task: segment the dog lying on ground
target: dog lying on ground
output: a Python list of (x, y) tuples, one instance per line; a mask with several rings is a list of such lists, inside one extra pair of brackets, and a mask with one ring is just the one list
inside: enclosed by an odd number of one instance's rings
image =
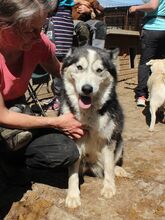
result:
[[(152, 74), (151, 75), (148, 80), (147, 84), (149, 93), (150, 106), (151, 120), (149, 130), (153, 132), (156, 120), (156, 113), (158, 109), (162, 106), (164, 109), (165, 99), (165, 59), (154, 59), (156, 60), (151, 60), (145, 64), (150, 66)], [(164, 118), (163, 121), (165, 119), (165, 115), (164, 114)]]
[(103, 183), (103, 187), (100, 194), (106, 198), (110, 198), (116, 193), (115, 180), (115, 175), (122, 176), (127, 176), (126, 172), (121, 166), (116, 166), (118, 161), (122, 158), (123, 151), (122, 138), (122, 133), (124, 121), (123, 113), (117, 98), (116, 90), (115, 90), (117, 78), (115, 66), (112, 61), (117, 57), (119, 50), (109, 51), (88, 47), (83, 47), (81, 48), (74, 48), (70, 50), (63, 63), (63, 83), (64, 90), (62, 96), (61, 112), (64, 113), (71, 112), (76, 116), (78, 120), (82, 122), (86, 130), (85, 134), (81, 139), (77, 141), (77, 146), (79, 150), (80, 156), (79, 160), (74, 163), (69, 169), (69, 176), (68, 191), (66, 201), (66, 206), (70, 208), (75, 208), (81, 205), (79, 185), (79, 171), (83, 169), (83, 172), (90, 170), (95, 176), (104, 177)]

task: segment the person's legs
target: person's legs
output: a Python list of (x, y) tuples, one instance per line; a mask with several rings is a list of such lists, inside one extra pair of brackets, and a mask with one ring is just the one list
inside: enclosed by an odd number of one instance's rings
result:
[[(160, 53), (160, 46), (159, 48), (160, 43), (161, 43), (161, 47), (163, 46), (161, 42), (165, 41), (161, 40), (162, 36), (161, 31), (154, 31), (146, 30), (142, 30), (141, 37), (141, 56), (139, 65), (138, 70), (138, 85), (136, 89), (136, 93), (137, 103), (138, 105), (139, 98), (142, 97), (146, 98), (148, 97), (148, 93), (147, 84), (148, 78), (151, 72), (150, 69), (150, 67), (146, 65), (147, 62), (152, 59), (156, 59), (161, 58)], [(144, 105), (141, 105), (141, 101), (139, 106), (143, 106), (145, 105), (145, 101), (144, 100)]]
[(39, 182), (47, 184), (56, 186), (62, 188), (66, 188), (68, 183), (68, 167), (76, 161), (79, 157), (79, 153), (75, 142), (65, 135), (54, 129), (48, 129), (45, 133), (45, 129), (40, 132), (40, 136), (36, 138), (28, 146), (25, 153), (25, 161), (28, 172), (29, 177), (32, 181)]
[(38, 134), (28, 146), (20, 149), (16, 151), (12, 151), (7, 147), (3, 141), (1, 141), (0, 156), (0, 166), (5, 175), (8, 180), (8, 182), (20, 184), (27, 184), (31, 181), (40, 182), (52, 185), (57, 185), (61, 187), (62, 182), (66, 181), (68, 174), (68, 167), (76, 161), (79, 157), (79, 153), (75, 142), (65, 135), (58, 131), (54, 129), (38, 129)]
[(13, 151), (7, 146), (5, 141), (1, 140), (0, 143), (1, 146), (0, 151), (0, 168), (3, 173), (4, 177), (6, 180), (6, 184), (16, 184), (21, 185), (28, 184), (30, 183), (30, 179), (28, 175), (27, 174), (27, 170), (24, 162), (25, 160), (24, 154), (25, 152), (25, 147), (21, 148), (16, 151)]
[(88, 25), (84, 22), (79, 20), (74, 20), (74, 30), (76, 34), (78, 43), (78, 46), (81, 46), (88, 45), (90, 41), (90, 34)]
[(89, 20), (85, 22), (90, 28), (90, 32), (93, 34), (92, 41), (92, 46), (99, 48), (104, 49), (105, 42), (106, 36), (106, 25), (103, 21), (97, 20)]
[(157, 56), (156, 54), (157, 58), (164, 59), (165, 59), (165, 48), (164, 50), (165, 46), (165, 31), (158, 31), (157, 33), (159, 40), (158, 39), (158, 43)]
[(40, 134), (40, 136), (39, 136), (32, 141), (27, 147), (25, 153), (26, 162), (26, 166), (30, 168), (44, 169), (52, 169), (56, 170), (57, 169), (66, 168), (76, 161), (79, 157), (79, 153), (77, 148), (75, 142), (65, 135), (60, 132), (60, 131), (53, 129), (41, 129)]

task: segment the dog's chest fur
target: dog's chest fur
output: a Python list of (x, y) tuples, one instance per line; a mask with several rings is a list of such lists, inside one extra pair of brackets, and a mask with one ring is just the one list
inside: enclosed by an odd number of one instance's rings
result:
[[(82, 158), (86, 158), (85, 159), (88, 163), (93, 164), (101, 160), (101, 152), (103, 148), (103, 147), (107, 146), (107, 143), (111, 141), (111, 138), (115, 129), (115, 124), (113, 120), (107, 112), (103, 115), (100, 114), (96, 109), (92, 108), (91, 109), (79, 111), (75, 114), (78, 119), (83, 125), (85, 129), (85, 135), (79, 140), (77, 142), (78, 147)], [(65, 105), (63, 107), (63, 111), (65, 108), (65, 112), (70, 112), (69, 106)]]
[(92, 111), (92, 108), (91, 111), (87, 112), (81, 113), (78, 119), (80, 120), (87, 130), (90, 135), (88, 136), (93, 139), (97, 137), (100, 139), (106, 140), (111, 138), (115, 126), (113, 121), (110, 116), (106, 112), (104, 115), (100, 115), (97, 111)]
[(109, 121), (109, 123), (107, 119), (107, 115), (103, 116), (96, 117), (95, 118), (93, 114), (93, 120), (91, 117), (91, 123), (89, 124), (90, 120), (89, 118), (88, 125), (85, 135), (79, 140), (77, 140), (77, 146), (79, 150), (81, 158), (81, 167), (83, 168), (82, 172), (91, 172), (95, 175), (99, 177), (103, 177), (103, 166), (104, 168), (103, 161), (102, 152), (103, 148), (107, 147), (112, 147), (114, 146), (107, 143), (111, 141), (111, 137), (113, 133), (114, 129), (114, 124), (113, 120)]

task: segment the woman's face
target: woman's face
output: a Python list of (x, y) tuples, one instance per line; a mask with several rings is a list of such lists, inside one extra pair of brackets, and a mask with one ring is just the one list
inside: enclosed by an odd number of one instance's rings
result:
[(32, 19), (28, 25), (24, 23), (18, 24), (4, 29), (4, 33), (3, 40), (4, 38), (3, 46), (5, 46), (9, 48), (7, 49), (24, 50), (30, 50), (35, 43), (40, 40), (40, 36), (41, 30), (46, 19), (47, 15), (47, 13), (40, 15), (33, 18)]

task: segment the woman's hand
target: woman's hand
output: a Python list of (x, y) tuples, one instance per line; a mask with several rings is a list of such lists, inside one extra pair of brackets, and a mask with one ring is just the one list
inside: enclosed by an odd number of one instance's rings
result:
[(77, 120), (73, 114), (69, 113), (62, 115), (58, 117), (58, 122), (57, 127), (67, 135), (71, 138), (74, 139), (76, 138), (77, 139), (81, 138), (84, 134), (84, 132), (82, 128), (82, 124)]
[(134, 13), (138, 11), (150, 12), (156, 10), (157, 10), (159, 4), (159, 0), (150, 0), (148, 3), (148, 0), (145, 4), (132, 6), (129, 8), (129, 13)]
[(137, 9), (137, 7), (135, 6), (131, 6), (129, 9), (129, 13), (135, 13)]
[(81, 14), (88, 13), (92, 12), (91, 11), (91, 9), (85, 5), (79, 5), (77, 9), (77, 12)]

